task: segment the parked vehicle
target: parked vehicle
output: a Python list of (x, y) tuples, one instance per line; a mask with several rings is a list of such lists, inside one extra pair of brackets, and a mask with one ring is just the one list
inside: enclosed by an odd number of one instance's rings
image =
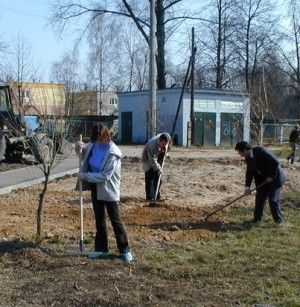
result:
[(44, 132), (36, 132), (39, 125), (38, 122), (38, 117), (31, 116), (20, 118), (20, 116), (13, 113), (13, 109), (9, 85), (8, 86), (0, 82), (0, 161), (4, 159), (7, 162), (16, 162), (20, 160), (24, 154), (33, 154), (37, 161), (41, 163), (49, 161), (53, 156), (55, 147), (50, 137)]

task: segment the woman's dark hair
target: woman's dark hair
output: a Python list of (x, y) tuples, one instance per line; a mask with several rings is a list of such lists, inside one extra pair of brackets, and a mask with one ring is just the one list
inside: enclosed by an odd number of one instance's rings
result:
[(240, 151), (248, 150), (252, 148), (250, 144), (245, 141), (240, 141), (242, 142), (238, 142), (235, 147), (235, 150)]
[(111, 140), (110, 132), (108, 128), (102, 123), (99, 123), (95, 125), (94, 126), (92, 129), (91, 136), (90, 138), (91, 142), (96, 142), (99, 136), (103, 137), (103, 140), (106, 142), (110, 142)]

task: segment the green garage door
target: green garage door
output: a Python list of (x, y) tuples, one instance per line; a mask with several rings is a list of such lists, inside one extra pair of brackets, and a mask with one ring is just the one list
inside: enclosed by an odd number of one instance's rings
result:
[(199, 146), (215, 146), (216, 124), (216, 114), (214, 113), (205, 113), (195, 112), (194, 137), (194, 145)]
[(238, 142), (243, 140), (243, 118), (241, 114), (223, 113), (221, 113), (221, 146), (233, 146)]

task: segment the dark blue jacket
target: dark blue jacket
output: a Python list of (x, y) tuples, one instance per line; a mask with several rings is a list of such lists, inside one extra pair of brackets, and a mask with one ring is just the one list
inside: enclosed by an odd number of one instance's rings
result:
[(253, 179), (254, 179), (256, 186), (260, 185), (265, 181), (268, 176), (274, 179), (272, 185), (277, 188), (281, 187), (285, 183), (286, 179), (284, 174), (280, 166), (279, 160), (267, 149), (263, 147), (255, 147), (251, 149), (253, 153), (253, 158), (249, 157), (246, 158), (247, 167), (246, 176), (246, 184), (245, 182), (246, 187), (250, 187)]

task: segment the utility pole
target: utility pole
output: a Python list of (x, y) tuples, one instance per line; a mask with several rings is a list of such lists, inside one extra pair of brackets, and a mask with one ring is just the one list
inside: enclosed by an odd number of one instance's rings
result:
[(190, 112), (191, 130), (191, 145), (194, 145), (194, 128), (195, 124), (194, 107), (194, 102), (195, 86), (194, 82), (195, 78), (194, 67), (195, 69), (195, 55), (196, 51), (195, 44), (195, 37), (194, 26), (192, 29), (192, 43), (191, 68), (191, 108)]
[(156, 35), (155, 18), (155, 14), (156, 0), (150, 0), (150, 42), (149, 40), (150, 46), (150, 57), (149, 80), (149, 104), (150, 110), (151, 110), (149, 119), (150, 121), (150, 137), (154, 137), (156, 134), (157, 127), (156, 126), (156, 103), (157, 105), (156, 96), (156, 62), (155, 64), (156, 56)]

